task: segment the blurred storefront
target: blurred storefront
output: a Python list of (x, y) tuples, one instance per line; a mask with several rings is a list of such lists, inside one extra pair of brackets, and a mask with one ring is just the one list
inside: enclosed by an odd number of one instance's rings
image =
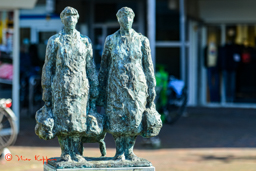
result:
[[(256, 1), (248, 0), (175, 0), (156, 0), (156, 43), (155, 41), (156, 54), (155, 59), (157, 64), (165, 65), (168, 73), (185, 81), (188, 89), (188, 102), (189, 106), (224, 107), (256, 108), (256, 57), (255, 48), (256, 20), (254, 6), (256, 5)], [(185, 33), (182, 33), (183, 29), (182, 22), (184, 22), (185, 28)], [(181, 5), (184, 5), (184, 12)], [(183, 49), (185, 49), (185, 56)]]
[(34, 116), (38, 103), (40, 107), (42, 97), (39, 96), (43, 93), (36, 90), (40, 88), (40, 81), (36, 78), (40, 78), (42, 66), (44, 62), (45, 52), (48, 39), (53, 35), (59, 32), (63, 27), (59, 16), (62, 10), (67, 6), (71, 6), (77, 9), (79, 13), (79, 20), (76, 28), (83, 34), (89, 36), (93, 43), (94, 57), (97, 68), (99, 69), (103, 47), (106, 36), (115, 32), (120, 28), (116, 18), (116, 13), (122, 6), (128, 6), (132, 8), (136, 15), (133, 26), (135, 30), (145, 35), (146, 25), (146, 0), (140, 0), (123, 1), (113, 0), (107, 1), (95, 0), (97, 1), (89, 0), (78, 0), (74, 1), (64, 0), (38, 0), (35, 8), (28, 10), (20, 10), (20, 47), (24, 47), (22, 54), (28, 54), (22, 56), (27, 62), (21, 63), (21, 69), (24, 65), (24, 71), (21, 70), (21, 89), (20, 93), (21, 103), (21, 108), (28, 108), (28, 115)]
[[(250, 0), (224, 0), (220, 1), (206, 0), (199, 0), (199, 7), (200, 17), (204, 22), (201, 33), (202, 37), (201, 51), (204, 51), (202, 57), (205, 62), (201, 65), (198, 77), (201, 81), (200, 89), (196, 90), (201, 94), (200, 99), (200, 103), (207, 106), (226, 107), (242, 107), (255, 108), (256, 98), (256, 54), (255, 49), (256, 27), (256, 12), (254, 8), (256, 1)], [(209, 58), (217, 60), (212, 66), (209, 66)]]
[[(153, 61), (156, 66), (159, 65), (164, 66), (165, 70), (169, 75), (184, 80), (188, 90), (189, 106), (230, 107), (254, 107), (253, 103), (256, 103), (256, 84), (255, 55), (256, 13), (253, 8), (256, 4), (253, 0), (137, 0), (77, 0), (73, 1), (67, 0), (38, 0), (34, 9), (16, 11), (19, 12), (20, 39), (18, 36), (21, 52), (30, 55), (27, 59), (25, 54), (22, 56), (21, 69), (29, 62), (32, 74), (28, 73), (18, 73), (23, 71), (17, 69), (16, 74), (21, 76), (21, 81), (18, 81), (21, 88), (21, 100), (26, 101), (25, 97), (28, 93), (34, 102), (41, 98), (29, 90), (26, 90), (26, 85), (30, 86), (31, 76), (33, 81), (37, 79), (44, 61), (45, 50), (48, 38), (61, 30), (63, 26), (59, 17), (60, 12), (67, 6), (71, 6), (77, 9), (80, 16), (77, 27), (80, 32), (90, 37), (93, 43), (94, 55), (95, 61), (98, 69), (100, 66), (101, 55), (106, 36), (113, 33), (119, 29), (119, 25), (116, 18), (116, 13), (121, 7), (126, 6), (131, 7), (136, 14), (133, 27), (137, 31), (147, 36), (150, 40)], [(224, 65), (233, 63), (231, 71)], [(227, 58), (233, 60), (231, 63)], [(15, 101), (19, 97), (13, 98)], [(17, 97), (19, 93), (15, 93)], [(234, 52), (229, 52), (235, 49)], [(227, 47), (226, 44), (231, 45)]]
[[(19, 9), (30, 9), (35, 6), (36, 0), (25, 0), (21, 1), (17, 0), (0, 0), (0, 98), (11, 98), (13, 102), (13, 106), (12, 108), (17, 117), (19, 118), (19, 61)], [(16, 124), (19, 124), (18, 119)]]

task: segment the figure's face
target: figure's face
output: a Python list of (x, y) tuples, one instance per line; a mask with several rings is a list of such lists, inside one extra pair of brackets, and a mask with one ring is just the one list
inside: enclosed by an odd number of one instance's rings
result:
[(121, 27), (128, 30), (132, 28), (133, 20), (134, 17), (131, 15), (126, 14), (122, 14), (118, 19), (118, 21)]
[(75, 28), (78, 20), (78, 16), (74, 14), (66, 14), (62, 19), (63, 24), (67, 27), (73, 29)]

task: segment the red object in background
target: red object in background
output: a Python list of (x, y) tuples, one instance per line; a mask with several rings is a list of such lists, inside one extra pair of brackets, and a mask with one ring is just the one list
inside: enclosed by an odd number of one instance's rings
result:
[(11, 64), (3, 64), (1, 65), (0, 66), (0, 78), (12, 80), (13, 76), (13, 65)]
[(12, 106), (12, 102), (8, 103), (5, 104), (6, 108), (10, 108)]
[(251, 57), (250, 53), (243, 53), (242, 56), (242, 62), (245, 63), (249, 63), (251, 61)]

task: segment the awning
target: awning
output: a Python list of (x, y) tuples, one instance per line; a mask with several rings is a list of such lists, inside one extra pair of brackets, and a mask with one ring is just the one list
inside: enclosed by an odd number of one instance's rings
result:
[(0, 9), (29, 9), (34, 8), (35, 4), (36, 4), (37, 0), (0, 0)]

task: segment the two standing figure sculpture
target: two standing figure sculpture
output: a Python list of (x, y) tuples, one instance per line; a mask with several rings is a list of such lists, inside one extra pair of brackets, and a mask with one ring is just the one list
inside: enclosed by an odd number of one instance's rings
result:
[[(116, 145), (116, 154), (113, 160), (127, 160), (137, 161), (141, 160), (133, 152), (136, 136), (140, 135), (147, 138), (157, 135), (161, 129), (162, 123), (159, 115), (155, 108), (154, 100), (155, 96), (155, 84), (154, 70), (151, 55), (149, 42), (147, 38), (132, 29), (133, 20), (135, 15), (131, 8), (125, 7), (121, 8), (117, 13), (117, 18), (121, 28), (113, 34), (108, 36), (106, 39), (102, 56), (99, 75), (97, 75), (92, 52), (92, 44), (89, 38), (80, 34), (75, 28), (79, 17), (77, 10), (71, 7), (66, 7), (62, 12), (60, 16), (61, 20), (64, 25), (64, 29), (49, 39), (46, 51), (45, 63), (43, 69), (42, 77), (43, 99), (45, 104), (36, 114), (36, 118), (37, 124), (35, 130), (37, 135), (41, 138), (47, 140), (52, 139), (57, 135), (61, 150), (61, 160), (66, 161), (76, 161), (81, 162), (85, 161), (83, 154), (83, 143), (90, 142), (99, 142), (102, 156), (106, 156), (106, 147), (104, 141), (105, 136), (107, 132), (113, 135)], [(105, 107), (105, 114), (99, 114), (96, 110), (96, 105)]]

